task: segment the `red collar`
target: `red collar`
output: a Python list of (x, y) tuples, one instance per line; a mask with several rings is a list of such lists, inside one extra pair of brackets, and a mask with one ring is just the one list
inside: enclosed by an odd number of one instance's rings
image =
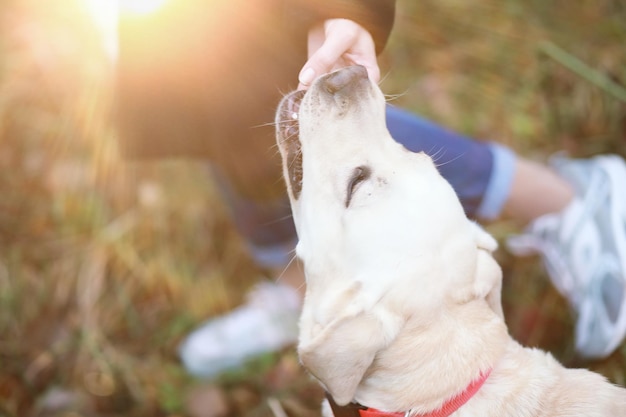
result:
[[(478, 378), (470, 383), (465, 390), (448, 400), (437, 410), (427, 413), (414, 415), (414, 417), (447, 417), (456, 411), (466, 403), (477, 393), (491, 373), (491, 369), (480, 374)], [(358, 404), (352, 403), (345, 406), (338, 406), (333, 400), (331, 396), (327, 393), (327, 397), (330, 403), (335, 417), (404, 417), (409, 416), (409, 412), (386, 412), (362, 406)]]

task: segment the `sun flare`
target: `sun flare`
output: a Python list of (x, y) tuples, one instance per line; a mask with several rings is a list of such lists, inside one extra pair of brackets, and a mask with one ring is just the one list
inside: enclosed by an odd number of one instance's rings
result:
[(160, 10), (168, 0), (83, 0), (87, 7), (96, 26), (101, 34), (104, 45), (113, 60), (117, 54), (117, 22), (120, 17), (124, 17), (139, 18), (143, 16), (147, 16)]
[(167, 0), (119, 0), (119, 9), (122, 14), (144, 15), (153, 13), (162, 7)]

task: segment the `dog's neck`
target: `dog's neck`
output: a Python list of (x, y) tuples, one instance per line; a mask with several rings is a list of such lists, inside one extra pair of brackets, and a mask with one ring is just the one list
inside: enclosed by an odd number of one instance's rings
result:
[(479, 377), (473, 381), (461, 392), (453, 396), (438, 409), (431, 412), (420, 414), (412, 414), (409, 412), (393, 412), (377, 410), (372, 408), (365, 407), (359, 404), (352, 403), (345, 406), (340, 406), (335, 403), (331, 395), (327, 393), (327, 398), (335, 417), (405, 417), (409, 415), (413, 417), (448, 417), (458, 410), (478, 392), (490, 375), (491, 369), (486, 372), (481, 373)]
[[(413, 410), (415, 415), (424, 415), (442, 408), (450, 398), (456, 396), (493, 369), (505, 353), (507, 348), (508, 332), (502, 320), (483, 301), (477, 300), (465, 306), (460, 306), (453, 314), (417, 330), (404, 333), (413, 335), (412, 340), (405, 340), (395, 344), (378, 356), (376, 369), (359, 386), (355, 400), (377, 409), (389, 409), (389, 403), (399, 407), (398, 411)], [(458, 318), (467, 315), (481, 316), (484, 318), (471, 329), (464, 328), (464, 321)], [(390, 393), (385, 387), (392, 378), (397, 389)], [(415, 383), (419, 381), (441, 381), (437, 384)], [(411, 376), (397, 380), (398, 375)], [(409, 358), (405, 362), (401, 358)]]

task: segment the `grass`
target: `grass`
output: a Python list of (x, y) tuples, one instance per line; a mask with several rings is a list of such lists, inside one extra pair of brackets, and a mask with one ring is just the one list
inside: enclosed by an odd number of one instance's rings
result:
[[(292, 349), (262, 357), (245, 368), (208, 385), (185, 375), (175, 350), (182, 337), (205, 318), (234, 308), (261, 273), (247, 256), (202, 165), (186, 161), (131, 165), (119, 158), (110, 121), (110, 78), (103, 51), (77, 0), (63, 0), (43, 9), (33, 0), (11, 0), (0, 13), (0, 212), (0, 416), (217, 416), (221, 404), (229, 416), (271, 416), (277, 400), (289, 415), (315, 416), (322, 392), (300, 368)], [(626, 104), (620, 92), (626, 84), (626, 11), (621, 1), (580, 1), (575, 8), (565, 2), (521, 1), (401, 0), (397, 24), (388, 49), (381, 58), (385, 93), (400, 95), (395, 102), (469, 135), (501, 141), (528, 156), (542, 160), (559, 149), (581, 157), (607, 152), (626, 154)], [(626, 346), (602, 362), (584, 362), (575, 357), (572, 347), (572, 318), (564, 301), (551, 287), (538, 259), (518, 259), (502, 250), (497, 254), (505, 272), (504, 302), (511, 333), (523, 343), (548, 349), (567, 365), (590, 367), (617, 383), (626, 384)], [(502, 221), (488, 226), (499, 239), (517, 229), (516, 225)]]

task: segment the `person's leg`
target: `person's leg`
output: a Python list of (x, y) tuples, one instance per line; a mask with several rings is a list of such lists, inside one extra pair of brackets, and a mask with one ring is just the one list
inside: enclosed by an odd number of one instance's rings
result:
[(557, 157), (550, 166), (517, 156), (506, 148), (492, 143), (477, 141), (452, 132), (400, 109), (388, 107), (388, 126), (393, 137), (412, 151), (423, 151), (432, 156), (444, 177), (449, 181), (459, 196), (468, 216), (482, 220), (490, 220), (506, 217), (526, 226), (526, 231), (521, 237), (510, 239), (509, 249), (518, 254), (536, 253), (541, 255), (551, 281), (568, 300), (577, 314), (576, 347), (579, 354), (591, 358), (600, 358), (610, 355), (626, 338), (626, 186), (626, 165), (623, 159), (615, 155), (575, 161)]
[[(562, 157), (553, 157), (551, 164), (558, 179), (566, 180), (575, 191), (573, 199), (560, 210), (535, 217), (528, 225), (522, 235), (512, 237), (508, 241), (508, 247), (516, 255), (540, 254), (553, 284), (568, 301), (577, 314), (575, 341), (577, 353), (588, 358), (603, 358), (612, 353), (623, 341), (626, 334), (626, 186), (626, 165), (623, 159), (615, 155), (603, 155), (588, 159), (572, 160)], [(540, 173), (546, 167), (530, 165), (523, 168), (525, 177), (516, 188), (515, 198), (511, 200), (523, 207), (526, 199), (533, 196), (538, 208), (547, 193), (555, 193), (550, 184), (553, 179), (548, 175)]]
[(242, 197), (224, 174), (214, 167), (210, 170), (217, 183), (220, 193), (227, 203), (233, 221), (240, 234), (244, 239), (247, 250), (258, 266), (266, 270), (278, 283), (294, 288), (303, 299), (305, 289), (302, 268), (295, 256), (294, 250), (297, 242), (297, 237), (292, 218), (290, 204), (286, 193), (269, 201), (260, 202)]
[(432, 157), (443, 177), (453, 186), (469, 218), (491, 220), (499, 217), (511, 193), (515, 175), (516, 157), (511, 150), (495, 143), (475, 140), (445, 128), (405, 110), (392, 106), (387, 106), (387, 126), (393, 138), (412, 152), (424, 152)]
[(242, 196), (242, 190), (222, 170), (212, 165), (210, 171), (228, 208), (235, 226), (242, 237), (247, 250), (258, 266), (274, 278), (275, 282), (263, 279), (249, 292), (246, 303), (224, 315), (212, 318), (188, 335), (180, 346), (179, 351), (183, 364), (191, 374), (205, 378), (214, 377), (227, 370), (241, 366), (249, 359), (263, 353), (276, 351), (295, 342), (297, 335), (297, 321), (303, 296), (304, 281), (303, 274), (293, 253), (296, 242), (296, 235), (288, 200), (286, 196), (261, 201)]
[(502, 216), (514, 220), (524, 226), (540, 216), (550, 213), (560, 212), (572, 202), (575, 196), (574, 188), (571, 183), (547, 166), (527, 159), (517, 158), (515, 164), (515, 169), (511, 186), (511, 191), (508, 198), (505, 202), (502, 212)]
[(447, 129), (399, 108), (388, 106), (387, 123), (392, 137), (410, 150), (416, 152), (422, 151), (431, 156), (437, 165), (441, 174), (452, 185), (460, 199), (469, 217), (481, 220), (492, 220), (505, 217), (525, 225), (542, 215), (561, 211), (574, 199), (575, 193), (571, 183), (548, 166), (520, 157), (507, 148), (491, 142), (476, 140)]

